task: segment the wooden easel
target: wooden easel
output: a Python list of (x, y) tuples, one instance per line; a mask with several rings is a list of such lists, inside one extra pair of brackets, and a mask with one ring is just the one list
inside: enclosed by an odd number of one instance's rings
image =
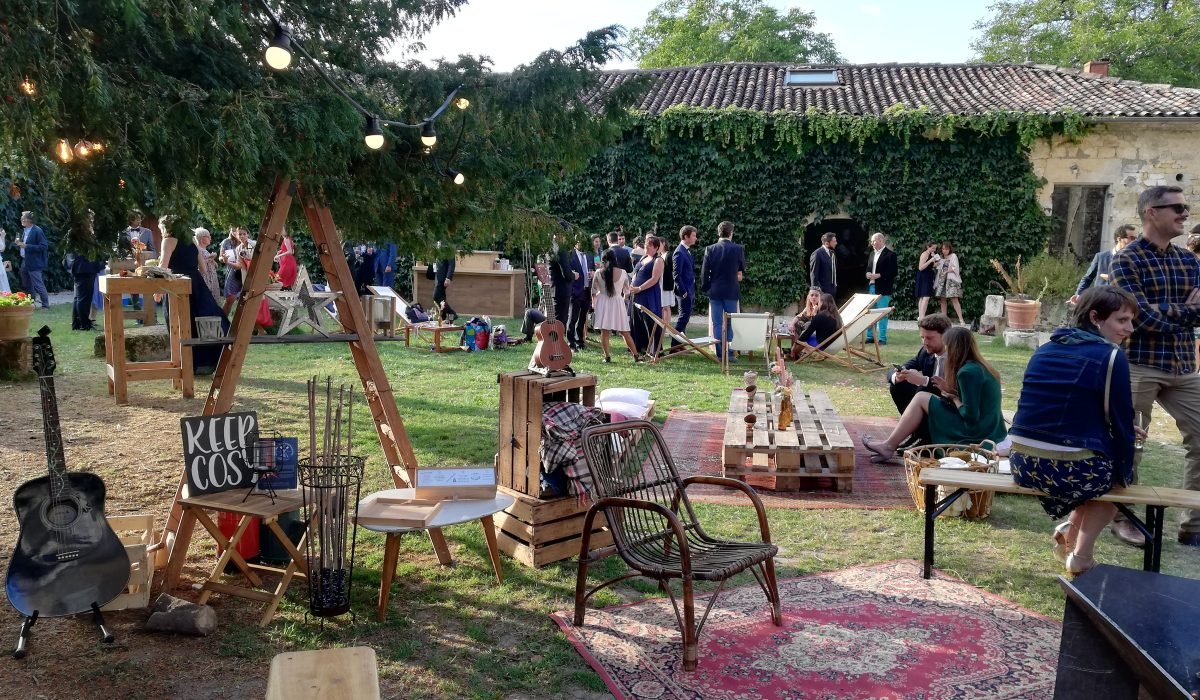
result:
[[(255, 325), (255, 318), (282, 236), (282, 232), (293, 198), (299, 196), (330, 289), (341, 293), (335, 302), (339, 320), (349, 336), (347, 340), (380, 441), (395, 487), (401, 488), (414, 483), (418, 464), (380, 359), (372, 330), (367, 326), (360, 299), (329, 209), (311, 198), (294, 182), (282, 176), (277, 177), (259, 233), (249, 268), (243, 279), (243, 287), (230, 329), (232, 343), (222, 352), (203, 411), (204, 416), (222, 414), (230, 410)], [(181, 501), (187, 481), (182, 475), (159, 546), (166, 549), (167, 560), (186, 558), (194, 524), (183, 525)], [(441, 529), (430, 529), (429, 535), (439, 560), (444, 566), (453, 562)]]

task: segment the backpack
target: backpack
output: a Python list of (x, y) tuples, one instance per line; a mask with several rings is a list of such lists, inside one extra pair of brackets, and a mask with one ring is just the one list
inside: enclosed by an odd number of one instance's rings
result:
[(406, 308), (405, 316), (409, 322), (414, 323), (428, 322), (430, 317), (419, 303), (413, 303)]

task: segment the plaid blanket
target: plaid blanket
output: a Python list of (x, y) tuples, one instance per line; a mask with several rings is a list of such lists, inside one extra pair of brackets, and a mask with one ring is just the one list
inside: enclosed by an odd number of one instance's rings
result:
[(584, 457), (580, 435), (586, 427), (605, 423), (604, 413), (598, 408), (585, 406), (580, 404), (563, 402), (547, 402), (543, 408), (543, 434), (539, 453), (543, 473), (551, 474), (561, 469), (568, 477), (572, 494), (578, 495), (581, 505), (591, 496), (591, 481)]

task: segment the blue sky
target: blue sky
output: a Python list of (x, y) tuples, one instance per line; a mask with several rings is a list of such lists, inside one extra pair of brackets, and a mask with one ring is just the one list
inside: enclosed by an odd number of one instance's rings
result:
[[(423, 39), (428, 50), (406, 56), (401, 45), (391, 54), (393, 58), (415, 57), (425, 61), (438, 57), (454, 58), (461, 53), (489, 55), (495, 62), (495, 70), (504, 71), (531, 60), (546, 48), (566, 48), (590, 30), (616, 23), (631, 28), (640, 26), (658, 0), (473, 0), (453, 18), (441, 24)], [(990, 14), (988, 8), (992, 0), (768, 0), (781, 11), (794, 6), (816, 14), (818, 30), (832, 34), (839, 51), (852, 63), (886, 62), (964, 62), (972, 56), (969, 45), (975, 34), (972, 24)], [(620, 67), (635, 67), (630, 62)]]

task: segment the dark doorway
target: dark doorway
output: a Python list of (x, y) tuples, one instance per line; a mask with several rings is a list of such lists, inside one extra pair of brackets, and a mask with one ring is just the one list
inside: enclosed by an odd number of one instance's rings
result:
[(1054, 231), (1050, 241), (1049, 252), (1053, 255), (1071, 254), (1078, 262), (1089, 260), (1106, 245), (1111, 244), (1103, 232), (1107, 186), (1055, 185), (1052, 194), (1052, 212)]
[(838, 262), (837, 275), (838, 288), (837, 299), (839, 305), (856, 292), (865, 291), (866, 287), (865, 277), (869, 246), (868, 236), (862, 225), (852, 219), (837, 218), (820, 221), (807, 226), (804, 237), (804, 256), (806, 271), (811, 253), (821, 246), (821, 236), (830, 231), (837, 236), (837, 258)]

